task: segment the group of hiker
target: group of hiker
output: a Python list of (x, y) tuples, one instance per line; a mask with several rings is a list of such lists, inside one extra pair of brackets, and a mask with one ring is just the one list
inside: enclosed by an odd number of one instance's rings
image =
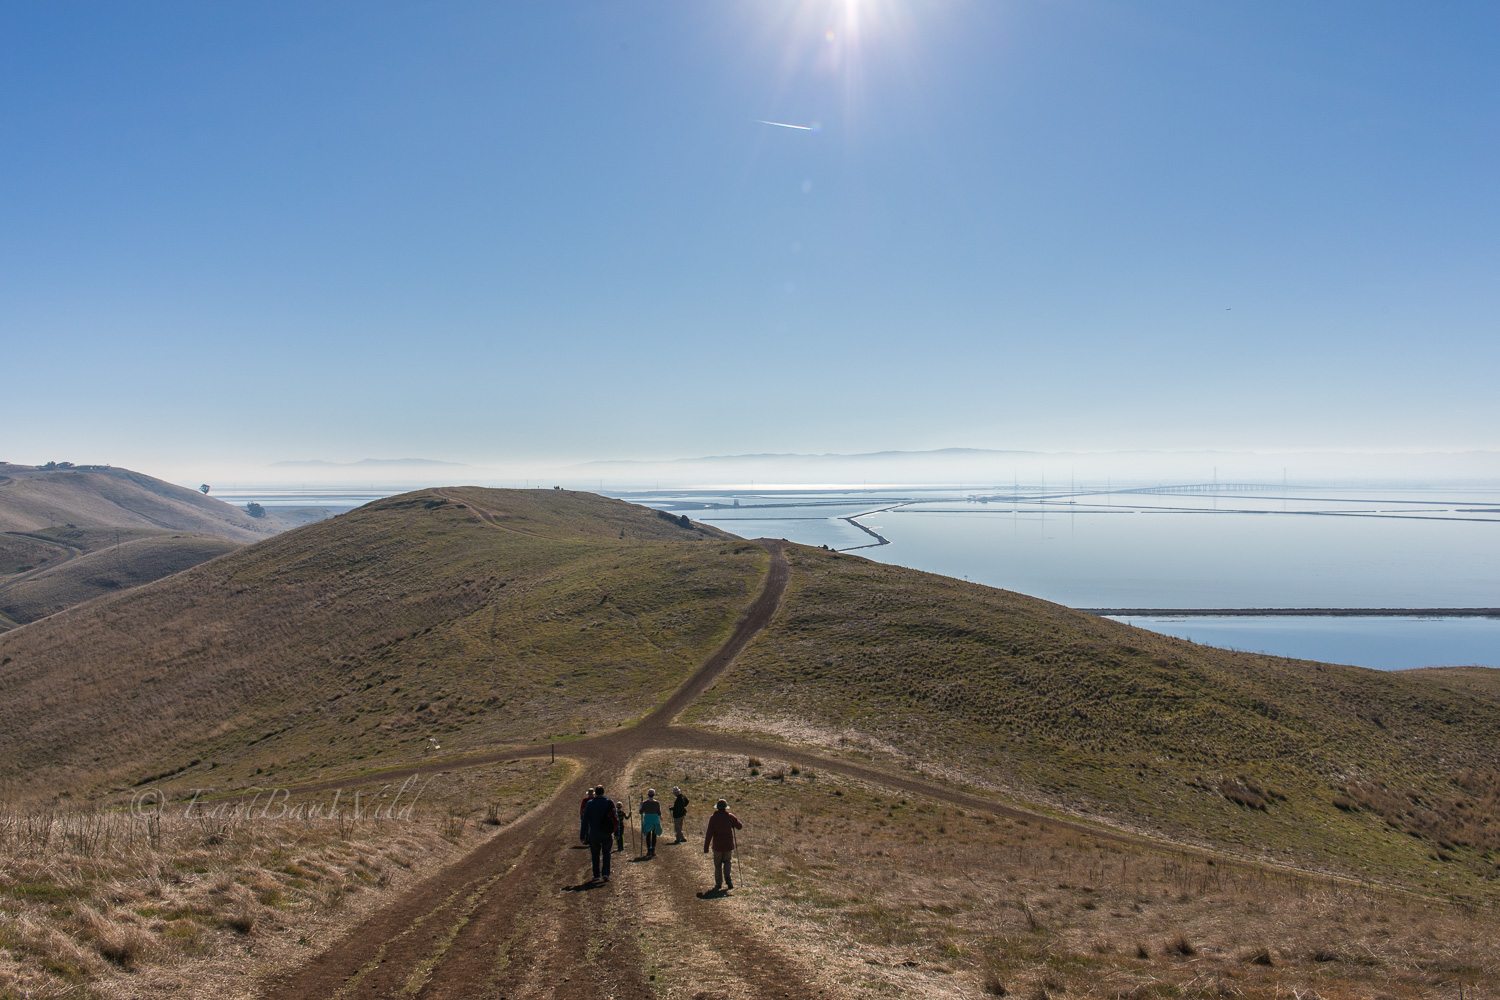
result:
[[(612, 852), (623, 851), (626, 826), (632, 815), (628, 803), (611, 799), (606, 795), (604, 786), (600, 783), (587, 791), (580, 805), (580, 824), (579, 839), (589, 845), (594, 882), (609, 882)], [(713, 852), (715, 891), (733, 888), (731, 861), (737, 844), (734, 831), (743, 828), (742, 823), (729, 811), (725, 800), (719, 799), (707, 825), (703, 853)], [(653, 787), (637, 805), (646, 858), (655, 857), (658, 837), (662, 835), (662, 803)], [(673, 821), (675, 843), (683, 843), (687, 839), (683, 831), (690, 800), (675, 786), (669, 812)]]

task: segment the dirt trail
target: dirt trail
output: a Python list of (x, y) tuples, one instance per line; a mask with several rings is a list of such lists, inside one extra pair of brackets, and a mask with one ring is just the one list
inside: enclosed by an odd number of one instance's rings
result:
[[(589, 884), (589, 854), (576, 843), (577, 806), (587, 786), (603, 782), (610, 794), (620, 794), (636, 758), (649, 751), (678, 750), (792, 758), (820, 769), (940, 799), (965, 809), (1036, 819), (1035, 814), (930, 782), (775, 743), (674, 725), (672, 720), (714, 683), (775, 615), (790, 578), (790, 566), (778, 542), (762, 540), (772, 559), (762, 591), (745, 611), (728, 640), (658, 708), (633, 727), (570, 742), (558, 749), (581, 766), (570, 780), (541, 805), (504, 828), (459, 861), (437, 872), (373, 915), (305, 965), (263, 982), (260, 995), (278, 1000), (409, 997), (443, 1000), (611, 997), (632, 1000), (679, 995), (676, 986), (651, 982), (641, 945), (644, 925), (664, 900), (671, 911), (670, 932), (701, 958), (698, 969), (721, 969), (720, 983), (702, 994), (742, 1000), (820, 995), (836, 998), (842, 991), (786, 957), (738, 919), (735, 899), (698, 896), (707, 885), (700, 844), (663, 845), (656, 858), (636, 863), (617, 853), (611, 883)], [(537, 755), (539, 748), (526, 746), (381, 772), (384, 780)], [(1046, 817), (1048, 822), (1110, 837), (1101, 827)], [(341, 784), (336, 781), (306, 786), (304, 791)], [(1117, 837), (1139, 843), (1144, 839), (1120, 833)]]
[[(589, 884), (589, 854), (576, 843), (577, 806), (587, 786), (603, 782), (611, 795), (621, 795), (636, 758), (649, 751), (676, 750), (774, 757), (948, 802), (960, 808), (1044, 821), (1100, 837), (1209, 857), (1219, 854), (1020, 809), (910, 775), (892, 773), (801, 748), (676, 725), (672, 721), (716, 680), (775, 615), (791, 575), (780, 543), (762, 540), (772, 557), (765, 584), (724, 644), (658, 708), (633, 727), (570, 742), (558, 748), (581, 767), (552, 797), (493, 836), (462, 859), (416, 885), (306, 964), (262, 983), (261, 996), (279, 1000), (406, 997), (446, 1000), (614, 997), (629, 1000), (683, 995), (676, 984), (652, 983), (640, 943), (664, 900), (674, 918), (662, 925), (701, 959), (698, 970), (721, 970), (721, 982), (701, 995), (746, 1000), (800, 996), (837, 997), (843, 991), (789, 959), (742, 922), (734, 898), (699, 897), (707, 885), (700, 844), (662, 845), (657, 858), (637, 861), (617, 853), (611, 883)], [(383, 779), (537, 756), (538, 747), (524, 746), (382, 772)], [(341, 784), (335, 781), (306, 786), (304, 791)]]
[(24, 572), (17, 573), (6, 578), (4, 582), (6, 586), (28, 580), (51, 570), (85, 554), (84, 550), (80, 547), (69, 544), (39, 533), (19, 531), (7, 531), (2, 534), (25, 538), (62, 551), (62, 557), (56, 561)]
[[(724, 644), (656, 710), (635, 727), (567, 744), (566, 754), (582, 766), (571, 780), (541, 806), (504, 828), (458, 862), (428, 877), (301, 967), (264, 982), (263, 997), (319, 999), (369, 997), (474, 998), (478, 997), (651, 998), (658, 994), (643, 974), (645, 963), (632, 934), (620, 932), (620, 910), (607, 902), (634, 873), (621, 864), (612, 884), (587, 884), (589, 855), (576, 847), (576, 808), (585, 788), (597, 782), (618, 789), (631, 761), (641, 753), (673, 742), (671, 720), (713, 683), (776, 612), (791, 572), (779, 544), (765, 543), (772, 557), (765, 584)], [(804, 978), (747, 935), (725, 936), (729, 964), (755, 987), (753, 996), (783, 996), (789, 984)], [(537, 753), (536, 747), (515, 747), (444, 763), (465, 767)], [(686, 871), (674, 875), (674, 908), (683, 911), (694, 901)], [(384, 779), (432, 769), (432, 763), (382, 773)]]

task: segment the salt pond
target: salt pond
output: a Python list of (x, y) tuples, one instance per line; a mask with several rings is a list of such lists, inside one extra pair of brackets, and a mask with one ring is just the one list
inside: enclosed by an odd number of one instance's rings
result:
[(1500, 618), (1462, 617), (1185, 616), (1169, 618), (1112, 616), (1114, 620), (1212, 646), (1312, 660), (1347, 663), (1386, 670), (1446, 665), (1472, 665), (1500, 667)]
[[(1269, 487), (1237, 491), (1201, 486), (1150, 490), (1044, 489), (730, 492), (689, 491), (628, 495), (632, 501), (664, 507), (747, 537), (768, 536), (859, 552), (868, 558), (949, 575), (1085, 608), (1467, 608), (1500, 606), (1500, 491), (1465, 489), (1320, 489)], [(1500, 620), (1480, 618), (1194, 617), (1178, 621), (1132, 618), (1133, 625), (1216, 645), (1389, 669), (1442, 664), (1500, 665)]]

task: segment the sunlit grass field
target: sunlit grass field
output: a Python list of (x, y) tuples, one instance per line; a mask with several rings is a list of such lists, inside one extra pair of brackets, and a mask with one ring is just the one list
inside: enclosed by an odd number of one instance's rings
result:
[[(1500, 985), (1500, 922), (1493, 911), (1458, 907), (1370, 886), (1274, 870), (1091, 835), (1035, 819), (1004, 819), (811, 769), (790, 756), (785, 760), (665, 753), (641, 761), (636, 784), (680, 785), (703, 807), (694, 816), (693, 856), (711, 800), (723, 796), (745, 825), (735, 894), (752, 915), (745, 925), (853, 996), (1192, 997), (1409, 997), (1482, 995)], [(690, 963), (668, 929), (657, 929), (644, 943), (668, 982), (691, 981)]]
[(419, 779), (408, 784), (369, 782), (315, 795), (268, 795), (178, 803), (142, 802), (133, 810), (0, 810), (0, 998), (33, 998), (169, 994), (186, 997), (242, 996), (245, 976), (308, 957), (356, 918), (408, 887), (414, 879), (471, 849), (494, 830), (535, 806), (572, 772), (569, 764), (537, 758)]

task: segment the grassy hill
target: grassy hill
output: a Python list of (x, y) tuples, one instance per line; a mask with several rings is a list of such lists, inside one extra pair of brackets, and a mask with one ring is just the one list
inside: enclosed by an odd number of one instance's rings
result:
[[(775, 752), (652, 750), (632, 760), (625, 788), (684, 786), (699, 809), (723, 794), (746, 821), (736, 896), (705, 905), (696, 844), (625, 872), (591, 902), (614, 941), (641, 942), (640, 973), (733, 994), (751, 973), (780, 984), (820, 976), (829, 996), (1362, 996), (1488, 995), (1495, 988), (1500, 672), (1468, 668), (1385, 673), (1216, 650), (1137, 630), (1025, 596), (789, 544), (792, 575), (780, 611), (684, 720), (783, 741)], [(578, 773), (565, 758), (457, 769), (451, 755), (504, 743), (563, 740), (639, 719), (720, 645), (766, 581), (765, 550), (705, 527), (590, 494), (457, 488), (410, 493), (247, 546), (167, 578), (74, 607), (0, 636), (0, 996), (249, 995), (253, 975), (299, 963), (464, 848), (466, 872), (493, 830)], [(322, 777), (380, 796), (383, 765), (428, 759), (445, 773), (415, 823), (276, 817), (224, 822), (169, 809), (158, 827), (89, 805), (128, 790), (271, 787)], [(1043, 814), (998, 814), (813, 762), (808, 747), (898, 771), (905, 767), (1032, 804)], [(565, 917), (580, 909), (555, 890), (585, 859), (554, 849), (514, 885), (535, 885), (535, 932), (592, 941)], [(495, 935), (481, 949), (501, 963), (548, 961), (531, 937)], [(738, 965), (714, 947), (743, 932), (767, 942), (754, 961), (796, 959), (796, 966)], [(455, 927), (508, 910), (475, 890)], [(1225, 857), (1225, 852), (1281, 862), (1276, 868)], [(1146, 831), (1148, 838), (1115, 836), (1108, 824)], [(1103, 823), (1053, 823), (1058, 812)]]
[(692, 721), (870, 756), (1178, 839), (1455, 894), (1493, 894), (1500, 871), (1500, 672), (1477, 669), (1392, 673), (1218, 650), (1150, 633), (1021, 595), (815, 549), (792, 548), (793, 578), (778, 617), (728, 676), (689, 711)]
[(128, 470), (105, 467), (46, 469), (0, 463), (0, 632), (104, 594), (156, 580), (283, 529), (284, 525), (270, 518), (253, 518), (241, 509), (205, 495)]
[[(93, 792), (159, 778), (180, 785), (301, 780), (517, 741), (558, 741), (639, 718), (721, 642), (761, 585), (768, 559), (760, 548), (620, 502), (580, 493), (454, 489), (407, 494), (255, 544), (157, 583), (64, 612), (0, 639), (0, 777), (20, 796), (60, 787)], [(1166, 837), (1451, 895), (1493, 896), (1500, 857), (1500, 701), (1493, 671), (1440, 670), (1388, 673), (1217, 650), (1142, 631), (1032, 598), (826, 551), (789, 546), (793, 577), (778, 617), (684, 720), (857, 755)]]
[(93, 467), (46, 470), (26, 466), (0, 465), (0, 533), (36, 533), (58, 526), (125, 528), (213, 534), (247, 543), (275, 533), (277, 527), (250, 516), (245, 511), (204, 494), (125, 469)]
[(0, 615), (18, 624), (33, 621), (106, 593), (132, 588), (177, 573), (240, 547), (240, 543), (217, 536), (179, 533), (155, 533), (124, 540), (117, 546), (106, 547), (0, 584)]
[(177, 575), (0, 635), (0, 780), (22, 798), (61, 788), (92, 792), (168, 775), (180, 782), (223, 785), (269, 774), (279, 780), (436, 753), (485, 747), (499, 741), (554, 740), (626, 722), (652, 707), (725, 638), (742, 608), (757, 594), (769, 561), (764, 549), (618, 501), (566, 492), (456, 489), (405, 494), (257, 543)]

